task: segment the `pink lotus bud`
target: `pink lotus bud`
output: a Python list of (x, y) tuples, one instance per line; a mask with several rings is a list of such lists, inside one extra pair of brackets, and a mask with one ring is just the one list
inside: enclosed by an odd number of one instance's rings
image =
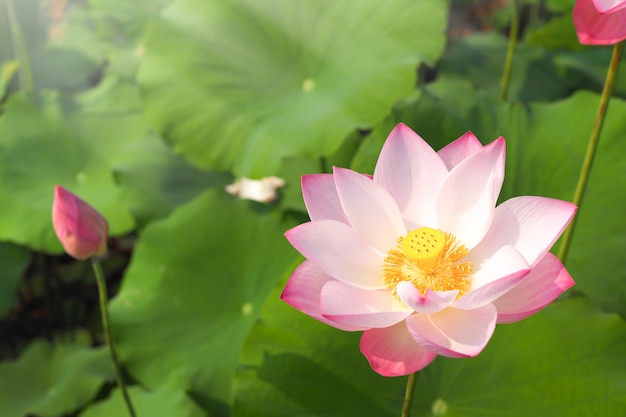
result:
[(65, 189), (57, 185), (55, 191), (52, 214), (52, 218), (54, 229), (66, 252), (73, 257), (80, 260), (103, 254), (107, 251), (106, 241), (108, 236), (108, 225), (106, 219), (96, 210), (83, 200)]

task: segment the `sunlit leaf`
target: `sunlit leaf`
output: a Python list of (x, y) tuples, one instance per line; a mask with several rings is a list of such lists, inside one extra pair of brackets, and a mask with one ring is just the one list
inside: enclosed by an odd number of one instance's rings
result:
[(219, 415), (225, 414), (231, 395), (231, 380), (238, 361), (240, 346), (258, 315), (267, 295), (296, 256), (282, 234), (292, 223), (282, 220), (279, 212), (257, 203), (239, 200), (219, 188), (204, 193), (175, 211), (164, 221), (152, 223), (143, 231), (121, 289), (111, 306), (112, 321), (124, 362), (130, 373), (149, 389), (156, 389), (171, 373), (179, 373), (190, 378), (190, 391), (203, 400), (201, 404)]
[(175, 150), (201, 167), (213, 169), (234, 169), (238, 176), (260, 177), (276, 174), (284, 156), (327, 155), (335, 151), (354, 128), (371, 126), (379, 120), (396, 99), (410, 92), (415, 83), (415, 70), (421, 62), (434, 63), (444, 48), (447, 6), (446, 0), (393, 0), (382, 3), (377, 0), (312, 1), (270, 0), (238, 0), (227, 2), (215, 0), (179, 0), (166, 9), (148, 32), (145, 57), (139, 75), (148, 118)]

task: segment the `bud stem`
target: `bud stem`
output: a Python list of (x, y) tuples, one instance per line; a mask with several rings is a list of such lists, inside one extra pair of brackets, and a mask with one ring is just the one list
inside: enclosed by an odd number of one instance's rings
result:
[(511, 0), (511, 18), (509, 36), (509, 40), (505, 62), (501, 87), (501, 92), (500, 97), (502, 101), (507, 101), (511, 74), (517, 41), (519, 21), (517, 0)]
[(117, 383), (121, 391), (128, 410), (131, 417), (136, 417), (136, 415), (122, 375), (121, 366), (116, 352), (114, 340), (110, 329), (107, 305), (108, 299), (106, 284), (103, 271), (99, 262), (96, 258), (92, 257), (91, 260), (97, 283), (99, 294), (99, 301), (105, 342), (108, 346), (115, 373)]

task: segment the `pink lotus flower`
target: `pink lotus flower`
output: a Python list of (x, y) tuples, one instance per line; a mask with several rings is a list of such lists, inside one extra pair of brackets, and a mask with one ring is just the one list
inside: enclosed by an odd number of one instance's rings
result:
[(509, 323), (525, 318), (546, 306), (574, 283), (561, 262), (548, 251), (575, 214), (576, 208), (572, 203), (541, 197), (528, 196), (513, 198), (495, 207), (504, 178), (505, 142), (501, 137), (485, 147), (469, 132), (437, 152), (407, 126), (400, 123), (390, 134), (381, 152), (372, 178), (347, 169), (335, 168), (333, 174), (306, 175), (302, 181), (303, 196), (311, 221), (289, 230), (285, 235), (293, 246), (307, 258), (293, 273), (281, 296), (284, 301), (314, 318), (341, 330), (364, 331), (359, 347), (375, 371), (386, 376), (406, 375), (425, 367), (438, 355), (453, 357), (472, 357), (480, 353), (489, 340), (497, 323)]
[(107, 250), (106, 243), (108, 235), (108, 224), (104, 217), (96, 210), (80, 198), (60, 186), (55, 186), (55, 192), (52, 213), (52, 218), (54, 229), (66, 252), (73, 257), (80, 260), (104, 254)]
[(594, 45), (612, 45), (626, 39), (626, 0), (577, 0), (573, 12), (573, 19), (580, 43)]

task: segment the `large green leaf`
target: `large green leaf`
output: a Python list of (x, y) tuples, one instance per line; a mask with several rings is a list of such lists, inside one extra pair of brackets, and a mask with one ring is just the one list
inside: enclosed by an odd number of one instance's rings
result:
[[(623, 377), (626, 367), (626, 325), (618, 316), (600, 313), (584, 299), (559, 302), (523, 322), (499, 326), (484, 352), (474, 359), (458, 359), (438, 358), (419, 375), (412, 416), (426, 416), (482, 417), (487, 416), (561, 416), (622, 415), (626, 410), (626, 382)], [(315, 321), (278, 300), (279, 291), (274, 291), (264, 309), (260, 320), (253, 328), (242, 350), (241, 364), (235, 380), (234, 417), (342, 416), (351, 415), (379, 417), (400, 415), (406, 378), (385, 378), (374, 373), (358, 349), (359, 334), (339, 331)]]
[(237, 174), (257, 177), (276, 173), (283, 156), (328, 155), (339, 147), (343, 138), (357, 127), (371, 126), (381, 118), (396, 99), (410, 92), (415, 82), (415, 69), (422, 61), (433, 63), (444, 48), (447, 7), (446, 0), (393, 0), (382, 3), (377, 0), (312, 1), (274, 0), (179, 0), (166, 9), (148, 32), (145, 57), (139, 76), (148, 117), (174, 149), (201, 167), (215, 169), (234, 169)]
[[(606, 310), (617, 312), (626, 318), (626, 274), (622, 267), (626, 262), (626, 223), (623, 219), (623, 192), (626, 188), (626, 160), (622, 157), (626, 152), (626, 120), (623, 116), (626, 112), (626, 101), (614, 99), (610, 104), (586, 193), (577, 216), (577, 224), (566, 264), (577, 283), (574, 291), (583, 292), (602, 304)], [(539, 104), (531, 106), (527, 118), (517, 118), (520, 123), (504, 131), (513, 147), (511, 170), (512, 180), (505, 191), (510, 196), (514, 195), (537, 194), (568, 200), (572, 198), (599, 102), (599, 96), (588, 92), (580, 92), (566, 100), (550, 104)]]
[(58, 184), (67, 188), (93, 205), (109, 220), (111, 234), (115, 235), (128, 232), (133, 226), (133, 219), (121, 203), (113, 179), (111, 164), (123, 145), (142, 138), (146, 131), (136, 90), (132, 86), (108, 77), (98, 87), (71, 98), (62, 98), (52, 92), (41, 96), (38, 102), (23, 95), (12, 95), (6, 105), (6, 111), (0, 119), (0, 228), (0, 239), (23, 244), (37, 250), (61, 253), (61, 247), (53, 231), (51, 223), (51, 211), (54, 185)]
[(382, 378), (371, 370), (366, 359), (358, 352), (359, 334), (339, 331), (316, 321), (297, 311), (278, 298), (282, 288), (277, 288), (269, 297), (259, 321), (252, 329), (242, 350), (241, 363), (235, 378), (235, 398), (233, 409), (233, 417), (343, 416), (382, 417), (399, 415), (405, 381), (403, 378)]
[[(466, 83), (445, 81), (436, 83), (398, 104), (389, 118), (382, 123), (364, 143), (353, 163), (355, 169), (371, 173), (383, 142), (393, 126), (401, 121), (410, 125), (437, 150), (470, 129), (486, 144), (502, 134), (507, 140), (507, 168), (501, 200), (520, 195), (540, 195), (567, 200), (572, 199), (598, 104), (599, 96), (588, 92), (580, 92), (567, 99), (548, 104), (533, 104), (527, 107), (505, 105), (484, 94), (478, 93)], [(622, 190), (626, 189), (626, 162), (622, 156), (626, 151), (624, 136), (626, 121), (622, 116), (626, 111), (626, 102), (614, 98), (610, 106), (585, 199), (577, 215), (577, 227), (566, 264), (577, 285), (573, 290), (584, 292), (607, 309), (626, 317), (626, 276), (622, 267), (626, 262), (626, 224), (623, 220)]]
[[(185, 394), (188, 387), (186, 380), (178, 374), (174, 374), (153, 392), (148, 392), (139, 387), (132, 387), (128, 390), (134, 410), (138, 416), (165, 417), (173, 416), (180, 417), (206, 417), (206, 413)], [(112, 396), (87, 408), (85, 412), (79, 415), (83, 417), (101, 417), (124, 416), (128, 415), (128, 409), (118, 388)]]
[(302, 196), (301, 187), (301, 177), (306, 174), (319, 172), (321, 168), (319, 159), (308, 157), (288, 157), (283, 160), (282, 168), (277, 175), (285, 180), (285, 186), (279, 189), (280, 197), (281, 197), (280, 204), (281, 209), (288, 210), (296, 210), (304, 213), (306, 210)]
[(92, 349), (80, 344), (53, 344), (43, 341), (36, 341), (25, 350), (17, 362), (8, 362), (0, 364), (0, 414), (4, 417), (21, 417), (32, 414), (42, 417), (53, 417), (65, 414), (78, 409), (94, 398), (105, 381), (113, 380), (113, 372), (107, 348)]
[(605, 416), (617, 416), (626, 414), (626, 381), (624, 377), (626, 370), (626, 323), (618, 316), (600, 312), (587, 301), (580, 298), (556, 303), (530, 318), (516, 324), (497, 326), (493, 339), (479, 356), (471, 360), (439, 358), (419, 376), (416, 388), (415, 416), (484, 417), (511, 417), (534, 416), (538, 417)]
[(220, 188), (205, 192), (177, 210), (166, 220), (153, 223), (144, 229), (119, 293), (111, 305), (112, 322), (124, 362), (131, 375), (152, 390), (172, 373), (179, 373), (190, 378), (190, 391), (217, 415), (224, 415), (231, 396), (231, 379), (238, 361), (240, 345), (259, 314), (267, 295), (296, 256), (282, 234), (292, 223), (281, 220), (281, 213), (259, 204), (236, 199)]
[[(587, 46), (580, 51), (566, 52), (561, 52), (556, 55), (554, 59), (555, 63), (562, 71), (567, 72), (573, 71), (579, 74), (583, 78), (580, 87), (597, 92), (601, 92), (604, 84), (607, 72), (607, 68), (611, 59), (612, 50), (609, 48), (600, 48), (591, 46)], [(613, 97), (626, 98), (626, 66), (623, 65), (618, 68), (614, 81), (613, 88)]]
[(141, 228), (150, 222), (167, 216), (179, 205), (191, 199), (209, 187), (218, 187), (222, 188), (233, 181), (232, 177), (229, 173), (206, 172), (192, 166), (185, 160), (175, 154), (156, 135), (147, 135), (142, 140), (130, 143), (122, 148), (119, 156), (114, 160), (114, 170), (115, 178), (119, 184), (122, 199)]

